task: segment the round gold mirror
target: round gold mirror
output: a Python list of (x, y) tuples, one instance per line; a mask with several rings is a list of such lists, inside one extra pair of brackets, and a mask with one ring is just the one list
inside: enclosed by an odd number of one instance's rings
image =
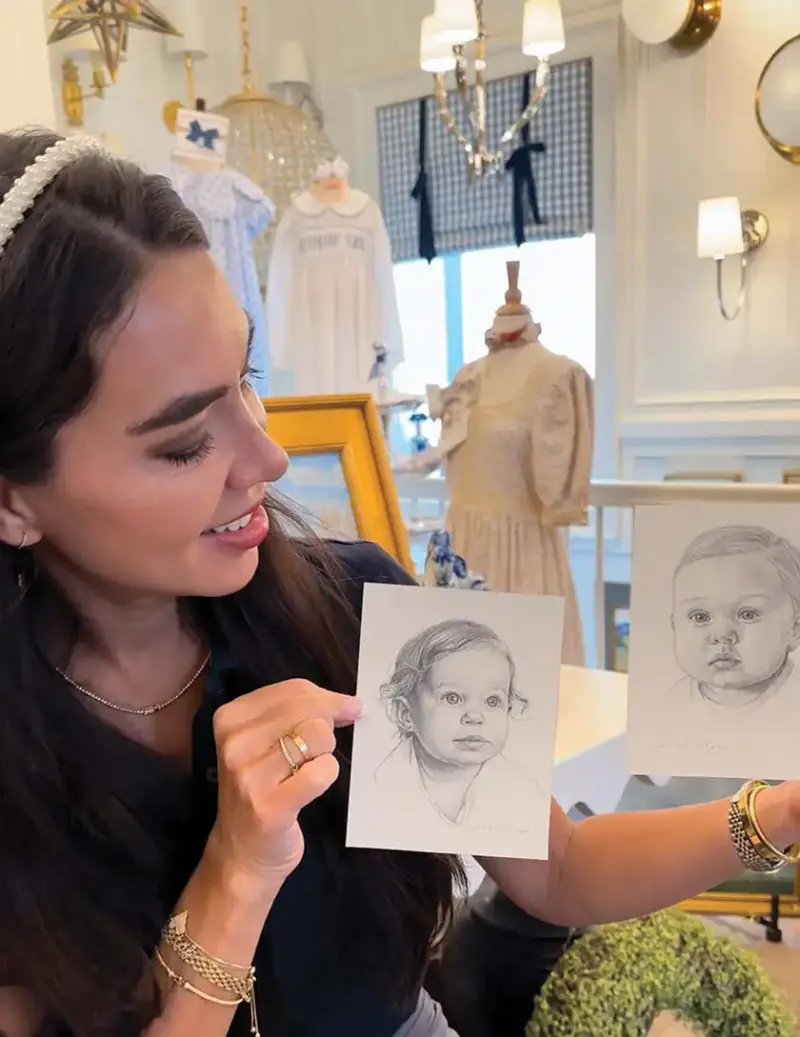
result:
[(756, 94), (756, 117), (762, 133), (776, 152), (789, 161), (800, 165), (800, 36), (796, 36), (785, 43), (773, 54), (762, 71)]

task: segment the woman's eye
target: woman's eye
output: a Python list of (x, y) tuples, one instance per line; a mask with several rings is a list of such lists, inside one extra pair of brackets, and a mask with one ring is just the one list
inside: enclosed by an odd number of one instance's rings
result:
[(757, 610), (753, 608), (744, 608), (739, 610), (738, 616), (740, 620), (745, 623), (750, 623), (758, 621), (761, 617), (761, 613)]
[(498, 695), (495, 694), (488, 697), (486, 701), (487, 707), (491, 709), (495, 709), (499, 708), (502, 704), (502, 698)]
[(447, 704), (451, 705), (456, 706), (460, 704), (462, 700), (461, 695), (455, 692), (449, 692), (444, 695), (444, 700)]
[(211, 435), (205, 435), (199, 442), (191, 446), (178, 450), (172, 450), (161, 452), (160, 457), (168, 462), (177, 466), (182, 466), (200, 462), (212, 452), (213, 446)]
[(704, 610), (694, 610), (688, 614), (688, 618), (691, 623), (698, 626), (707, 624), (711, 621), (711, 617), (708, 611)]

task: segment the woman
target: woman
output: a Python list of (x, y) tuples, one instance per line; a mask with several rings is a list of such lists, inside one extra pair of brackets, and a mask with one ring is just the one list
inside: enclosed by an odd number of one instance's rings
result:
[[(449, 916), (457, 865), (446, 857), (343, 849), (350, 726), (358, 717), (354, 691), (361, 591), (364, 581), (409, 582), (404, 572), (369, 544), (333, 545), (293, 538), (282, 510), (264, 491), (287, 468), (284, 454), (263, 432), (263, 412), (248, 385), (248, 323), (209, 256), (202, 229), (164, 180), (45, 132), (0, 135), (0, 554), (0, 984), (0, 1028), (13, 1035), (38, 1032), (83, 1037), (218, 1037), (249, 1032), (253, 999), (268, 1037), (421, 1037), (447, 1032), (420, 990), (431, 946)], [(728, 802), (657, 813), (599, 818), (574, 825), (553, 805), (550, 862), (486, 860), (485, 869), (512, 900), (529, 913), (568, 925), (638, 915), (737, 875), (748, 846), (728, 835)], [(783, 847), (800, 836), (800, 788), (795, 782), (758, 794), (758, 818), (767, 838)]]

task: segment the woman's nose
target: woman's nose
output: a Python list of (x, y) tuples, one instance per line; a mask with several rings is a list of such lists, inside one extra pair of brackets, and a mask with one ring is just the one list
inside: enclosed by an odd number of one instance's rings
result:
[(228, 482), (231, 487), (239, 489), (248, 489), (260, 483), (271, 483), (277, 481), (286, 473), (289, 463), (287, 453), (265, 432), (265, 418), (263, 408), (258, 400), (258, 408), (252, 405), (244, 416), (238, 432), (240, 439), (235, 461)]
[(461, 722), (465, 725), (478, 725), (484, 723), (484, 717), (482, 712), (476, 711), (470, 711), (463, 714)]

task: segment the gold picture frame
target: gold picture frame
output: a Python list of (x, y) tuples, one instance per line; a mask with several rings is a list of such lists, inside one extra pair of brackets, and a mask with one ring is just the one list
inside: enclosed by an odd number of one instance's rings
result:
[[(377, 543), (413, 575), (415, 571), (411, 556), (408, 534), (403, 520), (379, 415), (373, 397), (369, 394), (278, 397), (264, 398), (268, 434), (294, 459), (325, 461), (328, 474), (334, 467), (351, 515), (354, 535)], [(306, 483), (309, 495), (318, 487)], [(310, 504), (307, 509), (313, 513), (315, 508)], [(296, 494), (287, 489), (289, 497)]]

